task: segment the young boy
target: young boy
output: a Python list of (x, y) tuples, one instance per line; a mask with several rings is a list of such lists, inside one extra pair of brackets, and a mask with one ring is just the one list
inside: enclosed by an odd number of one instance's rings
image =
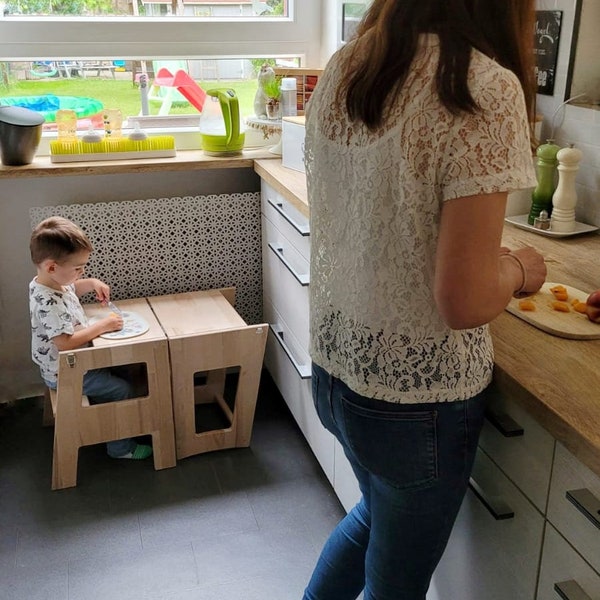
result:
[[(81, 229), (69, 220), (59, 217), (51, 217), (41, 222), (33, 231), (30, 243), (31, 258), (37, 269), (37, 275), (29, 285), (30, 311), (32, 330), (32, 360), (39, 365), (43, 380), (49, 388), (56, 389), (58, 372), (58, 352), (87, 346), (95, 338), (103, 333), (120, 330), (123, 326), (122, 317), (114, 313), (90, 325), (79, 300), (80, 295), (94, 291), (98, 301), (104, 303), (109, 301), (109, 286), (96, 278), (81, 279), (93, 248), (90, 241)], [(131, 389), (128, 382), (113, 375), (108, 368), (88, 371), (84, 376), (83, 393), (87, 395), (91, 404), (97, 404), (131, 398)], [(112, 458), (143, 459), (152, 455), (152, 448), (129, 439), (107, 442), (107, 452)]]

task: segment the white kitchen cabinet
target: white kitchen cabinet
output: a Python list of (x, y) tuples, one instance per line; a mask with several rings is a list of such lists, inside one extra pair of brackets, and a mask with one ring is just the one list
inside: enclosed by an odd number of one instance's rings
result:
[(263, 319), (269, 323), (269, 333), (265, 354), (265, 364), (297, 423), (330, 482), (334, 484), (334, 438), (320, 423), (312, 400), (311, 379), (311, 364), (308, 351), (309, 337), (308, 291), (309, 271), (308, 220), (280, 195), (263, 181), (261, 191), (263, 271)]
[[(599, 600), (600, 560), (600, 479), (571, 455), (511, 396), (495, 388), (481, 436), (470, 487), (461, 508), (447, 547), (435, 573), (427, 596), (430, 600)], [(357, 482), (339, 443), (320, 425), (312, 402), (308, 340), (309, 241), (308, 220), (263, 180), (262, 189), (264, 318), (272, 325), (265, 357), (266, 365), (345, 509), (350, 510), (360, 497)]]
[(553, 437), (530, 416), (525, 410), (502, 394), (493, 387), (484, 425), (481, 435), (479, 445), (504, 472), (535, 505), (542, 514), (546, 512), (555, 442)]
[(552, 525), (547, 523), (544, 542), (537, 600), (600, 600), (600, 576), (590, 566), (558, 532)]
[(518, 488), (506, 476), (483, 451), (478, 451), (471, 480), (477, 486), (477, 494), (470, 488), (467, 492), (445, 552), (435, 573), (426, 600), (534, 600), (536, 591), (537, 571), (540, 557), (544, 524), (544, 517)]
[(547, 518), (560, 533), (595, 570), (600, 574), (600, 478), (579, 461), (561, 444), (557, 442), (557, 447), (554, 464)]

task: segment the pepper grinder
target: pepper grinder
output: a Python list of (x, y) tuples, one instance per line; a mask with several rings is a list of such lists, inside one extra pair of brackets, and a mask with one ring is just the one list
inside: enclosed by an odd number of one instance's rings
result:
[(568, 233), (574, 231), (575, 227), (575, 208), (577, 201), (577, 195), (575, 185), (575, 180), (576, 176), (582, 156), (582, 152), (571, 144), (569, 147), (561, 149), (557, 154), (559, 180), (558, 185), (552, 199), (553, 209), (551, 217), (551, 231), (558, 232)]
[(541, 211), (545, 210), (549, 216), (552, 212), (552, 198), (555, 188), (555, 174), (557, 162), (556, 156), (561, 147), (554, 144), (553, 140), (549, 139), (546, 144), (540, 145), (536, 152), (538, 158), (537, 163), (537, 177), (538, 183), (532, 193), (532, 203), (528, 219), (529, 225), (534, 225), (535, 218), (539, 216)]

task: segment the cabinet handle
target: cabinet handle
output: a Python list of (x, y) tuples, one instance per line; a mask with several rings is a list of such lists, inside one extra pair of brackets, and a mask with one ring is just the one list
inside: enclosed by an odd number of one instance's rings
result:
[(309, 286), (309, 274), (302, 274), (297, 272), (289, 263), (284, 256), (284, 247), (276, 247), (269, 243), (268, 242), (268, 246), (275, 254), (284, 265), (292, 274), (302, 286)]
[(310, 379), (312, 371), (311, 365), (301, 364), (295, 359), (291, 351), (284, 341), (284, 331), (276, 325), (271, 324), (270, 327), (273, 332), (276, 339), (279, 343), (290, 361), (302, 379)]
[(586, 594), (584, 590), (573, 580), (569, 580), (554, 584), (554, 590), (557, 592), (558, 596), (564, 600), (591, 600), (590, 596)]
[(489, 496), (479, 485), (472, 476), (469, 481), (469, 486), (473, 492), (496, 520), (505, 520), (514, 518), (514, 512), (506, 503), (503, 499), (496, 496)]
[(269, 198), (267, 200), (268, 204), (272, 206), (298, 233), (303, 236), (309, 236), (310, 234), (309, 226), (301, 224), (296, 221), (289, 216), (284, 210), (282, 202), (276, 202)]
[(593, 495), (588, 489), (584, 488), (581, 489), (566, 491), (566, 498), (590, 521), (597, 527), (600, 529), (600, 500)]
[(492, 425), (505, 437), (515, 437), (524, 435), (524, 429), (506, 413), (495, 412), (488, 408), (485, 413), (485, 416)]

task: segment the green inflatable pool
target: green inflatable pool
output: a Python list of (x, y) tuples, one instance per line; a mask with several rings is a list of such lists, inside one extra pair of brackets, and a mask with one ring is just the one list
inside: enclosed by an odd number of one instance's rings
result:
[(0, 106), (18, 106), (27, 108), (41, 113), (44, 117), (46, 123), (54, 123), (56, 119), (56, 112), (61, 109), (70, 109), (75, 111), (78, 119), (84, 118), (100, 113), (104, 107), (101, 101), (91, 98), (67, 96), (59, 96), (47, 94), (42, 96), (0, 97)]

